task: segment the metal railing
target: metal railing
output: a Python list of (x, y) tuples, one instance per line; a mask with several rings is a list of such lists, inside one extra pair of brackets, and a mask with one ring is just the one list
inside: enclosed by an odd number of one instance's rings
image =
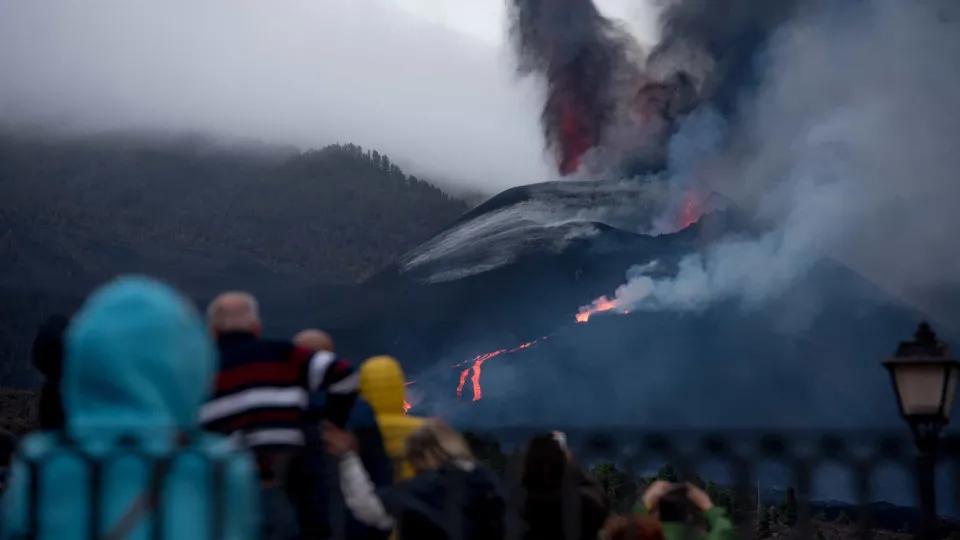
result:
[[(759, 538), (770, 528), (764, 510), (789, 489), (796, 503), (775, 527), (777, 534), (798, 538), (873, 538), (878, 530), (902, 528), (890, 525), (889, 520), (903, 517), (911, 534), (933, 526), (940, 539), (960, 534), (960, 502), (960, 437), (943, 437), (937, 455), (938, 473), (948, 480), (941, 485), (951, 492), (939, 494), (949, 504), (939, 509), (938, 523), (922, 523), (922, 512), (916, 509), (883, 507), (875, 504), (902, 490), (876, 484), (881, 471), (893, 467), (902, 469), (910, 480), (910, 489), (916, 490), (916, 451), (909, 437), (880, 433), (751, 433), (747, 432), (671, 433), (632, 430), (593, 432), (568, 430), (567, 442), (579, 465), (596, 472), (596, 477), (618, 512), (629, 511), (646, 481), (659, 472), (678, 480), (705, 484), (719, 506), (726, 506), (740, 539)], [(92, 450), (61, 434), (56, 437), (56, 451), (19, 455), (28, 477), (24, 538), (46, 538), (45, 521), (63, 510), (42, 507), (51, 490), (61, 490), (66, 477), (53, 480), (43, 471), (68, 455), (85, 473), (79, 477), (85, 484), (85, 538), (102, 539), (113, 526), (104, 519), (105, 474), (122, 459), (139, 460), (145, 469), (143, 488), (156, 503), (139, 524), (154, 540), (173, 537), (167, 527), (178, 518), (163, 508), (176, 503), (168, 491), (170, 474), (185, 461), (202, 462), (209, 499), (209, 526), (198, 530), (196, 538), (227, 539), (230, 516), (228, 472), (232, 464), (243, 452), (210, 454), (187, 437), (173, 453), (156, 452), (137, 437), (121, 437), (107, 450)], [(499, 475), (505, 499), (500, 537), (511, 540), (522, 538), (526, 526), (522, 514), (525, 497), (520, 485), (523, 444), (533, 431), (517, 429), (467, 435), (479, 460)], [(472, 526), (462, 510), (468, 486), (448, 485), (440, 528), (447, 530), (450, 540), (468, 540)], [(817, 501), (843, 496), (832, 492), (816, 492), (816, 477), (825, 465), (846, 470), (852, 479), (846, 507)], [(328, 464), (331, 538), (347, 539), (346, 508), (339, 494), (336, 460), (330, 457)], [(577, 487), (568, 480), (562, 519), (567, 539), (581, 539)], [(814, 518), (820, 511), (852, 513), (850, 524)], [(387, 504), (401, 531), (408, 513), (395, 502)], [(787, 474), (764, 472), (774, 463)]]

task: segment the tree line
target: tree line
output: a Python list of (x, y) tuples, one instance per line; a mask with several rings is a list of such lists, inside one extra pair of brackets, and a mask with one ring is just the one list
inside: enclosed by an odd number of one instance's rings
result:
[[(0, 133), (0, 239), (11, 232), (22, 235), (38, 228), (67, 231), (99, 243), (215, 251), (250, 256), (265, 264), (305, 272), (324, 282), (358, 282), (387, 265), (404, 252), (425, 241), (469, 209), (466, 203), (450, 196), (423, 179), (405, 173), (384, 154), (352, 144), (336, 144), (308, 152), (268, 147), (219, 147), (189, 138), (128, 140), (121, 137), (45, 138)], [(94, 257), (89, 246), (70, 246), (66, 240), (62, 246), (53, 246), (69, 257)]]
[[(794, 536), (800, 523), (800, 504), (795, 487), (788, 486), (778, 501), (767, 498), (758, 499), (758, 494), (752, 490), (739, 490), (733, 486), (723, 485), (703, 478), (694, 472), (683, 476), (685, 480), (703, 489), (717, 505), (726, 509), (735, 525), (753, 527), (752, 537), (760, 539)], [(597, 463), (588, 464), (590, 472), (606, 492), (613, 513), (630, 513), (635, 507), (644, 488), (659, 479), (678, 483), (682, 477), (671, 464), (663, 464), (653, 475), (637, 476), (620, 469), (612, 462), (602, 461)], [(811, 506), (811, 524), (816, 540), (842, 540), (856, 536), (856, 521), (851, 508), (833, 506), (826, 507)], [(518, 457), (504, 450), (500, 442), (494, 438), (466, 431), (465, 437), (473, 449), (477, 458), (503, 477), (519, 472), (509, 469), (510, 461)], [(885, 505), (900, 510), (885, 516), (874, 515), (870, 527), (886, 535), (877, 538), (901, 538), (896, 534), (917, 532), (919, 512), (913, 509)], [(960, 540), (960, 523), (942, 518), (940, 525), (944, 538)], [(904, 518), (902, 514), (909, 514), (911, 518)]]

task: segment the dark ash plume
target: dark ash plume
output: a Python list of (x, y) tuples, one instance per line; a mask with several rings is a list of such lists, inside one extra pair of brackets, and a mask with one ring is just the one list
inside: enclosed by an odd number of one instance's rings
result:
[(672, 0), (660, 14), (661, 39), (648, 58), (647, 69), (659, 80), (678, 72), (685, 72), (697, 80), (702, 97), (726, 115), (733, 113), (744, 91), (748, 91), (756, 86), (764, 68), (761, 56), (773, 33), (796, 14), (801, 3), (812, 4), (801, 0)]
[(607, 127), (618, 113), (618, 105), (623, 101), (618, 94), (623, 87), (622, 81), (636, 80), (642, 60), (636, 40), (616, 22), (603, 16), (591, 0), (511, 0), (509, 5), (510, 35), (518, 60), (518, 70), (521, 75), (539, 74), (546, 80), (546, 98), (540, 118), (547, 148), (556, 154), (560, 174), (567, 175), (579, 170), (582, 156), (586, 151), (599, 145)]
[(591, 0), (510, 0), (510, 32), (521, 75), (539, 74), (547, 83), (541, 121), (547, 149), (556, 155), (561, 176), (580, 171), (585, 153), (589, 170), (632, 175), (665, 169), (668, 142), (681, 118), (699, 106), (708, 105), (725, 116), (731, 116), (745, 93), (755, 86), (765, 67), (761, 55), (776, 30), (795, 15), (804, 0), (671, 0), (660, 15), (661, 40), (648, 57), (622, 24), (603, 16)]

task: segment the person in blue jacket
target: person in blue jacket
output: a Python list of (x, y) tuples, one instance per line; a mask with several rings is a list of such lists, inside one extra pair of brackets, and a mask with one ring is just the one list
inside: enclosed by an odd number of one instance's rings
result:
[[(337, 525), (338, 519), (345, 533), (344, 537), (359, 540), (385, 540), (390, 532), (364, 525), (355, 519), (345, 506), (339, 486), (337, 463), (325, 452), (322, 441), (321, 412), (325, 405), (326, 395), (322, 392), (315, 392), (311, 397), (309, 408), (310, 425), (306, 430), (306, 446), (303, 454), (291, 471), (291, 485), (292, 497), (296, 503), (302, 539), (308, 540), (332, 538), (339, 530)], [(375, 486), (382, 487), (391, 485), (393, 481), (393, 467), (384, 447), (383, 440), (372, 408), (365, 400), (357, 399), (352, 409), (345, 428), (355, 434), (359, 448), (358, 453)]]
[[(211, 391), (217, 363), (216, 349), (194, 307), (175, 290), (148, 277), (120, 277), (94, 292), (67, 328), (62, 389), (65, 417), (64, 432), (34, 432), (22, 441), (2, 504), (0, 535), (3, 539), (21, 538), (66, 540), (92, 537), (112, 539), (147, 540), (160, 525), (161, 539), (182, 540), (202, 539), (251, 540), (259, 531), (256, 471), (252, 457), (226, 438), (199, 432), (199, 410)], [(170, 458), (169, 467), (155, 500), (151, 473), (160, 458)], [(102, 464), (99, 487), (92, 481), (93, 467), (77, 455), (79, 451)], [(36, 464), (39, 492), (32, 496), (28, 462)], [(215, 475), (211, 464), (223, 462), (223, 475)], [(33, 498), (37, 498), (34, 519), (30, 519)]]

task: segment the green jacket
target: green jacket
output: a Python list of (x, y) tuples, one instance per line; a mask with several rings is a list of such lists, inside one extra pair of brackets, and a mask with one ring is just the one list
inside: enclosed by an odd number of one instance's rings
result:
[[(690, 536), (688, 536), (687, 526), (681, 523), (671, 522), (661, 522), (665, 540), (721, 540), (736, 540), (736, 533), (730, 520), (727, 516), (724, 508), (715, 506), (703, 513), (708, 525), (708, 532), (695, 531), (689, 531)], [(636, 514), (645, 515), (650, 513), (643, 503), (639, 501), (634, 510)]]

